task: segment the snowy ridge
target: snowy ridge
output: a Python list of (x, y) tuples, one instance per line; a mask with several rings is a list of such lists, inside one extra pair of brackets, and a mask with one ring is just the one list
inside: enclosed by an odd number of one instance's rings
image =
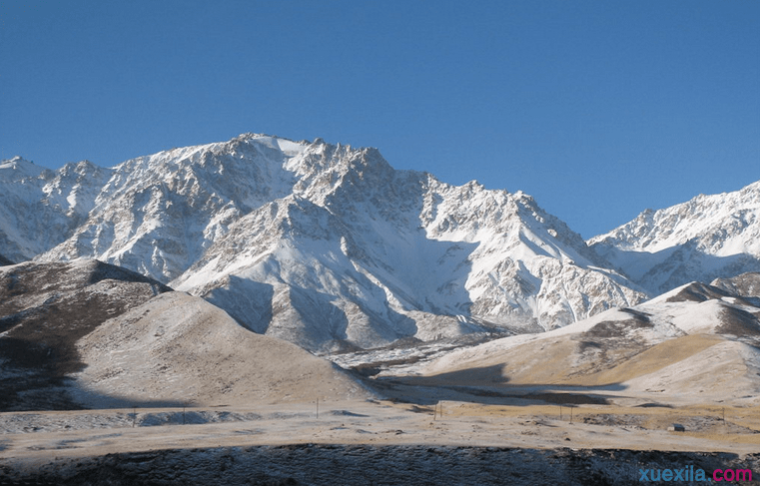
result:
[[(246, 135), (226, 144), (184, 150), (186, 159), (166, 161), (183, 167), (189, 157), (212, 162), (214, 155), (234, 153), (257, 174), (266, 174), (264, 192), (259, 185), (242, 194), (258, 191), (263, 197), (241, 201), (225, 187), (216, 192), (229, 203), (230, 222), (220, 231), (203, 230), (202, 255), (178, 276), (164, 267), (139, 269), (162, 279), (174, 278), (170, 285), (204, 297), (222, 307), (251, 329), (290, 340), (312, 349), (383, 345), (406, 335), (428, 340), (507, 326), (546, 328), (562, 325), (611, 306), (639, 301), (644, 294), (626, 286), (625, 278), (597, 268), (600, 260), (586, 248), (585, 243), (562, 223), (544, 212), (526, 195), (486, 190), (475, 182), (458, 188), (439, 182), (429, 174), (393, 170), (376, 150), (327, 145), (319, 140), (311, 144), (289, 142), (286, 152), (278, 149), (285, 141), (264, 136)], [(131, 265), (121, 256), (131, 251), (113, 248), (99, 258), (119, 257), (118, 263)], [(154, 221), (153, 228), (168, 226)]]
[(746, 272), (760, 271), (760, 180), (735, 192), (708, 196), (700, 195), (689, 201), (672, 207), (656, 211), (646, 210), (634, 220), (606, 234), (589, 239), (589, 245), (606, 258), (617, 268), (655, 295), (691, 281), (708, 282), (720, 277), (727, 278)]

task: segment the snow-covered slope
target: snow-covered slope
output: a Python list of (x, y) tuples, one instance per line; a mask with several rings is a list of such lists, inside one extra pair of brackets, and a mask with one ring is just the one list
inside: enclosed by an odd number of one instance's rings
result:
[(98, 167), (87, 161), (67, 164), (57, 171), (47, 170), (19, 157), (8, 160), (0, 161), (0, 205), (3, 209), (0, 213), (0, 252), (11, 261), (24, 261), (48, 250), (71, 235), (78, 224), (82, 223), (93, 206), (96, 197), (110, 175), (110, 170)]
[[(296, 142), (264, 135), (246, 134), (227, 142), (171, 150), (125, 162), (107, 172), (108, 179), (91, 177), (93, 186), (102, 182), (99, 191), (78, 191), (76, 199), (60, 174), (49, 174), (42, 185), (44, 197), (28, 195), (30, 202), (60, 209), (56, 216), (65, 223), (89, 211), (72, 231), (68, 225), (50, 233), (62, 236), (58, 245), (37, 258), (51, 261), (91, 257), (129, 268), (210, 300), (255, 331), (284, 338), (316, 351), (383, 345), (408, 335), (427, 340), (476, 332), (519, 328), (539, 330), (565, 325), (611, 307), (633, 305), (645, 296), (637, 287), (613, 271), (564, 223), (544, 211), (526, 194), (486, 189), (475, 181), (459, 187), (447, 184), (426, 173), (393, 170), (377, 150), (327, 144), (321, 140)], [(10, 256), (28, 256), (47, 249), (18, 238), (20, 250)]]
[(589, 243), (594, 250), (607, 259), (617, 268), (655, 295), (694, 280), (708, 282), (720, 277), (727, 278), (746, 272), (760, 272), (760, 180), (735, 192), (708, 196), (700, 195), (685, 203), (657, 211), (648, 210), (642, 213), (634, 220), (606, 234), (592, 238)]

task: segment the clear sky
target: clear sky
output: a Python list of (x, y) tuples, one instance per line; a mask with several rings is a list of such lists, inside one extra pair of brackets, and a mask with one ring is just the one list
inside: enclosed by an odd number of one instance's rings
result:
[(395, 168), (429, 171), (445, 182), (460, 184), (475, 179), (493, 189), (522, 190), (587, 238), (627, 222), (644, 209), (666, 207), (702, 193), (732, 192), (760, 178), (760, 2), (753, 0), (519, 1), (311, 0), (291, 1), (101, 0), (1, 0), (0, 5), (0, 159), (19, 155), (50, 168), (85, 158), (105, 167), (168, 148), (227, 140), (243, 132), (267, 133), (297, 140), (323, 137), (327, 142), (377, 147)]

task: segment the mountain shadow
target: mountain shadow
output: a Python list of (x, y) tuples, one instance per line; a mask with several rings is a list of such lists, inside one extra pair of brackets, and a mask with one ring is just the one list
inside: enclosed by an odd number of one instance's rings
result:
[(457, 401), (487, 404), (530, 405), (537, 401), (563, 405), (594, 404), (608, 404), (612, 395), (604, 392), (625, 390), (626, 386), (620, 383), (612, 383), (595, 386), (567, 385), (541, 383), (517, 384), (510, 383), (510, 378), (506, 373), (508, 366), (507, 362), (495, 365), (469, 368), (427, 376), (379, 377), (369, 381), (370, 385), (386, 396), (393, 400), (421, 405), (431, 405), (443, 401)]
[(274, 289), (273, 285), (231, 275), (227, 275), (218, 287), (200, 295), (203, 299), (224, 310), (242, 326), (254, 332), (261, 334), (265, 334), (274, 313), (273, 307)]

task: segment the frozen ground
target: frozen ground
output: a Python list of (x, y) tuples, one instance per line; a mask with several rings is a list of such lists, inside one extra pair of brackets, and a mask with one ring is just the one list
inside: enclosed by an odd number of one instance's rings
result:
[[(760, 408), (707, 406), (672, 407), (656, 406), (578, 405), (571, 408), (514, 399), (510, 405), (447, 401), (428, 406), (387, 401), (320, 402), (318, 418), (316, 402), (253, 406), (249, 408), (139, 409), (34, 413), (11, 412), (0, 414), (0, 469), (7, 481), (33, 478), (67, 484), (95, 484), (108, 478), (101, 475), (123, 472), (109, 484), (139, 484), (149, 480), (157, 484), (223, 484), (335, 484), (335, 478), (344, 478), (343, 484), (451, 484), (510, 484), (512, 479), (531, 484), (627, 484), (634, 482), (637, 469), (648, 463), (652, 467), (684, 467), (686, 463), (711, 468), (742, 464), (760, 473), (756, 452), (760, 449)], [(665, 430), (673, 422), (685, 424), (688, 430), (682, 434)], [(117, 482), (129, 477), (139, 482)]]

